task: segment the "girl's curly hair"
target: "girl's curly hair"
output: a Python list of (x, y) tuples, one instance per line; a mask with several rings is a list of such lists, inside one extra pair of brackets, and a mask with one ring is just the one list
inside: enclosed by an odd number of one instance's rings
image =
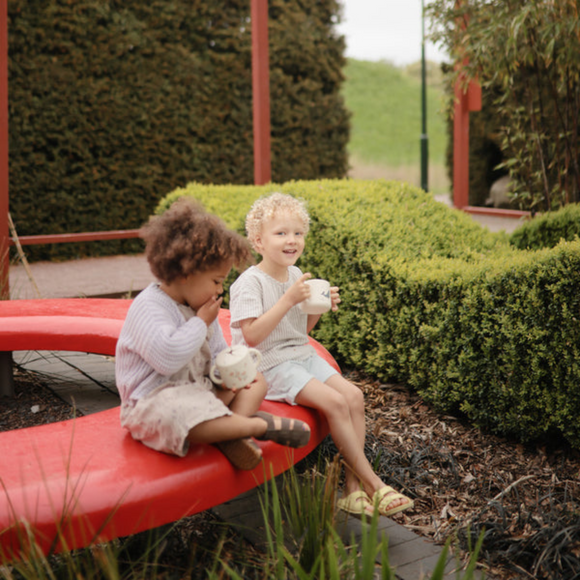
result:
[(168, 284), (194, 273), (206, 271), (227, 261), (231, 261), (238, 267), (252, 262), (252, 255), (247, 241), (239, 234), (227, 228), (224, 222), (216, 216), (207, 212), (199, 202), (185, 197), (174, 202), (168, 210), (161, 215), (152, 217), (140, 230), (140, 235), (146, 243), (145, 253), (152, 272), (160, 281)]
[(310, 219), (306, 207), (306, 203), (304, 200), (295, 198), (290, 195), (276, 192), (267, 196), (262, 197), (255, 201), (246, 217), (245, 224), (246, 232), (249, 240), (255, 250), (255, 241), (260, 234), (263, 225), (267, 220), (271, 219), (277, 214), (285, 212), (297, 217), (303, 222), (305, 236), (308, 232), (310, 224)]

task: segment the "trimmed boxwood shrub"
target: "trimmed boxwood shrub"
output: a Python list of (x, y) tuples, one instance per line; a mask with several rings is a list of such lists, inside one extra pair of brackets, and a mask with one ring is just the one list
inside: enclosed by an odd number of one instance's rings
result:
[(580, 241), (562, 243), (552, 249), (521, 251), (510, 245), (506, 234), (494, 234), (478, 226), (469, 216), (434, 201), (431, 196), (416, 188), (396, 182), (374, 181), (322, 180), (255, 187), (189, 185), (170, 194), (160, 205), (159, 212), (180, 195), (193, 195), (239, 231), (243, 231), (244, 217), (254, 199), (277, 189), (307, 200), (313, 222), (300, 267), (341, 287), (342, 304), (338, 312), (323, 316), (314, 334), (344, 364), (351, 365), (382, 380), (397, 380), (412, 386), (441, 412), (461, 412), (481, 427), (528, 442), (557, 432), (580, 449), (580, 326)]
[(577, 204), (570, 204), (558, 210), (537, 216), (533, 220), (526, 222), (515, 230), (510, 237), (510, 243), (515, 247), (522, 249), (533, 249), (550, 248), (556, 246), (561, 240), (572, 241), (580, 235), (580, 206)]

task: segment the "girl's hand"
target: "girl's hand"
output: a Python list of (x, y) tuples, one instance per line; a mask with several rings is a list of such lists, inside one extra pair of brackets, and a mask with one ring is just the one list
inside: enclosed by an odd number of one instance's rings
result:
[(214, 321), (217, 318), (223, 299), (222, 297), (217, 298), (213, 297), (202, 305), (197, 311), (197, 316), (203, 320), (206, 324), (209, 327)]
[(338, 310), (338, 306), (341, 302), (341, 300), (339, 294), (339, 287), (330, 287), (331, 309), (334, 313)]
[(249, 389), (255, 384), (258, 382), (258, 377), (256, 377), (252, 382), (242, 387), (235, 389), (231, 389), (231, 392), (236, 394), (240, 391), (242, 390)]
[(291, 306), (298, 304), (310, 297), (311, 290), (309, 286), (304, 282), (313, 276), (309, 273), (305, 273), (285, 292), (284, 297), (289, 302)]

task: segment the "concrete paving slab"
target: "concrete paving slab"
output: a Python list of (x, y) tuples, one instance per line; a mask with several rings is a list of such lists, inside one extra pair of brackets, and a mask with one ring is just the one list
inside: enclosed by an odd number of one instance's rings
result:
[(135, 294), (142, 290), (155, 279), (150, 270), (144, 254), (91, 258), (61, 262), (37, 262), (29, 265), (29, 271), (20, 263), (10, 266), (9, 278), (10, 288), (11, 299), (58, 298), (91, 297), (117, 297), (128, 293)]
[(102, 355), (75, 352), (39, 351), (17, 351), (13, 353), (13, 361), (24, 369), (37, 373), (48, 387), (60, 398), (71, 405), (83, 415), (90, 414), (115, 407), (121, 404), (115, 382), (114, 358)]
[[(513, 218), (474, 214), (468, 214), (475, 222), (488, 229), (492, 232), (504, 231), (507, 233), (511, 233), (517, 229), (524, 222), (523, 218)], [(434, 198), (439, 202), (451, 207), (452, 203), (450, 197), (446, 195), (439, 195)]]

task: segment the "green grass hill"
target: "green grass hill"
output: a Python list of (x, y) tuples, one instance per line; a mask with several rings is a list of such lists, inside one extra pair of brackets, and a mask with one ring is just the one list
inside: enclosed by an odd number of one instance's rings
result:
[[(404, 69), (385, 62), (374, 62), (349, 59), (345, 71), (346, 81), (343, 86), (343, 93), (347, 107), (352, 113), (349, 151), (352, 177), (389, 177), (406, 180), (417, 186), (420, 172), (421, 94), (420, 66), (412, 65)], [(435, 190), (448, 186), (444, 166), (447, 137), (443, 112), (443, 92), (437, 64), (429, 63), (429, 77), (427, 95), (427, 131), (429, 139), (430, 182)]]

